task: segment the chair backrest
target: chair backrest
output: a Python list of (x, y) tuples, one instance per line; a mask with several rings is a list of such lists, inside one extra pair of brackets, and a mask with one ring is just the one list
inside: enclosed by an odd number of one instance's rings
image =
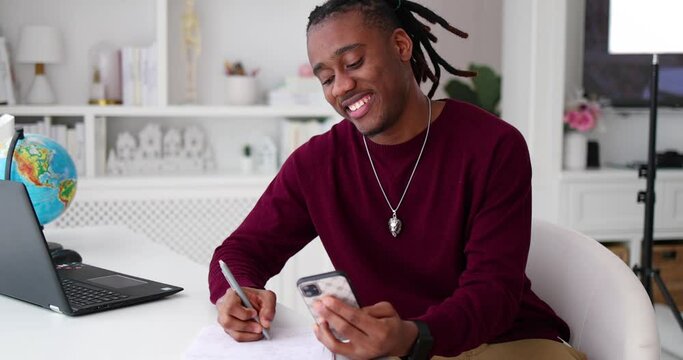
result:
[(540, 220), (534, 219), (532, 227), (531, 246), (526, 270), (534, 292), (552, 307), (557, 314), (568, 323), (571, 330), (570, 345), (587, 354), (589, 360), (641, 360), (660, 359), (660, 346), (653, 306), (640, 282), (631, 269), (615, 255), (596, 241), (578, 232)]

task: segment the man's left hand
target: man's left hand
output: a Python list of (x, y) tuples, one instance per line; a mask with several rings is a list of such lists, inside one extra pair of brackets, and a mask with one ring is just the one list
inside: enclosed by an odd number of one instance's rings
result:
[[(325, 297), (314, 304), (314, 310), (318, 313), (319, 323), (315, 327), (315, 334), (319, 341), (331, 351), (352, 359), (370, 359), (382, 356), (403, 356), (408, 353), (418, 334), (417, 326), (411, 321), (403, 321), (391, 304), (387, 302), (381, 302), (374, 305), (359, 309), (351, 306), (333, 297)], [(332, 333), (330, 327), (334, 328), (336, 332), (350, 341), (341, 343)]]

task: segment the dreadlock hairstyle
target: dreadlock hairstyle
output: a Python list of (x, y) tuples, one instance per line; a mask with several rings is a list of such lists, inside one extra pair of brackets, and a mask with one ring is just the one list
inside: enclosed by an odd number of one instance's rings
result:
[[(468, 34), (450, 25), (446, 20), (427, 8), (413, 1), (401, 0), (328, 0), (322, 5), (318, 6), (310, 13), (307, 31), (313, 26), (322, 22), (335, 14), (358, 10), (362, 12), (367, 23), (378, 27), (382, 30), (391, 31), (397, 28), (403, 28), (414, 43), (411, 60), (411, 67), (418, 84), (424, 82), (428, 79), (433, 83), (427, 96), (432, 97), (438, 87), (441, 74), (441, 67), (453, 75), (465, 77), (476, 77), (476, 72), (456, 69), (440, 56), (434, 49), (431, 43), (436, 43), (438, 38), (431, 32), (431, 28), (416, 18), (416, 15), (432, 24), (437, 24), (452, 33), (462, 38), (467, 38)], [(432, 64), (433, 70), (429, 66), (423, 48)]]

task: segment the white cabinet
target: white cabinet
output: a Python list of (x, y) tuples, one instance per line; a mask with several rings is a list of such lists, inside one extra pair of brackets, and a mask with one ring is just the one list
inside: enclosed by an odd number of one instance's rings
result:
[[(575, 229), (603, 242), (622, 241), (629, 244), (631, 263), (638, 263), (644, 223), (644, 204), (637, 202), (637, 193), (645, 189), (645, 179), (638, 179), (636, 170), (604, 169), (603, 170), (572, 172), (563, 172), (560, 182), (560, 222), (564, 225)], [(683, 170), (660, 169), (657, 173), (656, 185), (655, 222), (655, 231), (654, 236), (656, 240), (683, 239)]]
[(683, 238), (681, 234), (683, 226), (683, 176), (677, 181), (663, 180), (661, 186), (664, 197), (659, 197), (659, 206), (657, 210), (661, 210), (661, 216), (656, 224), (659, 233), (666, 234), (670, 237), (676, 237)]

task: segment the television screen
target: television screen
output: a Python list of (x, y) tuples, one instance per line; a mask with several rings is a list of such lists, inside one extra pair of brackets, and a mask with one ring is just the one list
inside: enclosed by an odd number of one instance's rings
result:
[[(609, 0), (586, 0), (584, 50), (583, 87), (588, 96), (594, 95), (608, 100), (612, 106), (621, 107), (647, 107), (649, 103), (652, 55), (612, 55), (608, 53)], [(659, 80), (659, 106), (679, 107), (683, 106), (683, 55), (660, 55), (659, 60), (660, 65)]]

